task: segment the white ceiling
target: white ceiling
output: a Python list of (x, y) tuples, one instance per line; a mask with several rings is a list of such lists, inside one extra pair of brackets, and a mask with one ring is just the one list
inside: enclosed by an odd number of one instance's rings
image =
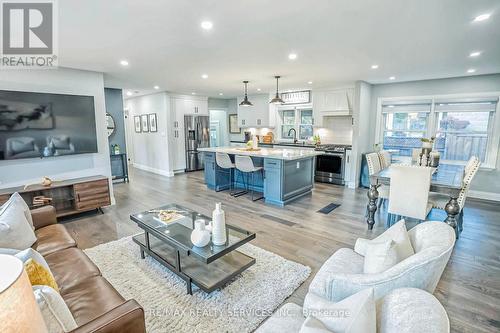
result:
[[(242, 94), (242, 79), (250, 80), (249, 93), (255, 93), (257, 88), (267, 91), (274, 89), (273, 75), (282, 74), (281, 86), (285, 89), (309, 87), (313, 88), (344, 85), (359, 79), (374, 83), (389, 82), (389, 76), (396, 76), (396, 82), (422, 79), (463, 76), (470, 67), (478, 70), (473, 74), (500, 73), (500, 0), (258, 0), (172, 0), (168, 1), (138, 0), (64, 0), (59, 2), (59, 66), (105, 72), (105, 86), (148, 92), (155, 85), (159, 85), (161, 90), (219, 97), (221, 91), (226, 98)], [(483, 22), (473, 22), (474, 16), (491, 12), (491, 18)], [(215, 25), (211, 31), (201, 29), (200, 22), (208, 19)], [(469, 53), (476, 50), (484, 52), (477, 58), (468, 57)], [(287, 58), (291, 51), (299, 55), (293, 62)], [(118, 63), (124, 58), (131, 64), (125, 68)], [(371, 70), (371, 64), (379, 64), (379, 69)], [(208, 74), (208, 79), (202, 79), (201, 74)]]

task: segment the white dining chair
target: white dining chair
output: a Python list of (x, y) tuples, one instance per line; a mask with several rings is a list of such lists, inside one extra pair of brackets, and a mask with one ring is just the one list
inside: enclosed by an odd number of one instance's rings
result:
[(229, 170), (229, 194), (232, 196), (236, 194), (233, 190), (234, 189), (233, 184), (235, 164), (232, 161), (228, 153), (217, 152), (216, 155), (216, 162), (218, 166), (222, 169), (227, 170)]
[[(460, 207), (460, 212), (458, 216), (457, 225), (458, 230), (460, 233), (463, 229), (463, 224), (464, 208), (467, 196), (473, 179), (478, 171), (481, 164), (479, 159), (476, 157), (472, 157), (467, 164), (464, 171), (464, 175), (462, 188), (457, 199), (458, 203)], [(432, 204), (433, 208), (445, 210), (446, 205), (449, 201), (450, 197), (446, 195), (437, 193), (429, 193), (429, 200)]]
[(389, 201), (387, 223), (388, 226), (404, 217), (413, 218), (422, 221), (424, 221), (432, 208), (432, 204), (429, 201), (429, 192), (433, 169), (434, 168), (409, 165), (391, 165)]
[[(369, 174), (371, 176), (381, 171), (382, 167), (379, 154), (375, 152), (374, 153), (370, 153), (366, 155), (367, 162)], [(379, 208), (389, 197), (389, 186), (383, 184), (378, 187), (379, 199)], [(375, 186), (372, 181), (370, 177), (370, 184)]]
[[(244, 174), (246, 174), (247, 181), (246, 182), (246, 188), (247, 194), (250, 188), (251, 193), (251, 197), (252, 201), (256, 201), (261, 199), (264, 197), (262, 196), (254, 198), (255, 189), (254, 175), (257, 171), (263, 173), (263, 167), (259, 167), (255, 166), (251, 157), (249, 156), (235, 155), (235, 165), (238, 170)], [(251, 184), (248, 179), (251, 174)]]
[(391, 154), (390, 152), (386, 150), (383, 150), (379, 152), (379, 157), (381, 165), (381, 168), (384, 169), (390, 166), (391, 164)]

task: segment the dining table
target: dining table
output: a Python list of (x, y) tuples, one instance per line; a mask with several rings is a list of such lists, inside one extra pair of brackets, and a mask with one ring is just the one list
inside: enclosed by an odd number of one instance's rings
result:
[[(445, 222), (456, 230), (457, 239), (461, 230), (458, 228), (457, 217), (461, 210), (458, 199), (463, 186), (463, 180), (465, 171), (465, 167), (461, 165), (451, 164), (439, 164), (432, 176), (430, 187), (430, 192), (438, 193), (449, 196), (449, 200), (445, 207), (445, 211), (447, 215)], [(368, 198), (367, 213), (367, 222), (369, 230), (373, 229), (375, 222), (375, 214), (377, 210), (377, 203), (379, 194), (377, 189), (381, 185), (390, 185), (391, 177), (391, 166), (399, 164), (395, 163), (370, 176), (370, 187), (367, 194)], [(411, 205), (411, 199), (407, 202)]]

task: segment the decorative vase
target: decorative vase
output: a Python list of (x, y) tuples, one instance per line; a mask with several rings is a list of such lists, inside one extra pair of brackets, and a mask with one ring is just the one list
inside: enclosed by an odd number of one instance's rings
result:
[(428, 149), (432, 150), (433, 143), (431, 142), (422, 142), (422, 149)]
[(197, 247), (203, 247), (207, 245), (210, 241), (210, 231), (206, 230), (205, 225), (205, 221), (202, 219), (200, 219), (195, 221), (195, 229), (192, 231), (191, 236), (191, 242)]
[(225, 212), (221, 208), (221, 203), (216, 203), (216, 207), (212, 214), (212, 243), (215, 245), (224, 245), (227, 240), (226, 232), (225, 217)]

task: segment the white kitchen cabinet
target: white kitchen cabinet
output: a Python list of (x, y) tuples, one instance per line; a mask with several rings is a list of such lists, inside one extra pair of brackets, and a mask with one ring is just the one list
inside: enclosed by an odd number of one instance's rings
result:
[(321, 118), (325, 116), (343, 116), (352, 114), (352, 110), (354, 90), (355, 89), (350, 88), (346, 89), (326, 90), (313, 91), (313, 108), (315, 115), (315, 126), (321, 126), (322, 120)]
[[(258, 128), (266, 128), (274, 127), (274, 118), (271, 122), (271, 113), (269, 101), (269, 95), (254, 95), (248, 96), (248, 98), (254, 106), (239, 106), (239, 102), (244, 99), (241, 96), (237, 98), (238, 104), (238, 123), (240, 127), (245, 128), (253, 127)], [(275, 115), (275, 112), (272, 112), (273, 116)]]

